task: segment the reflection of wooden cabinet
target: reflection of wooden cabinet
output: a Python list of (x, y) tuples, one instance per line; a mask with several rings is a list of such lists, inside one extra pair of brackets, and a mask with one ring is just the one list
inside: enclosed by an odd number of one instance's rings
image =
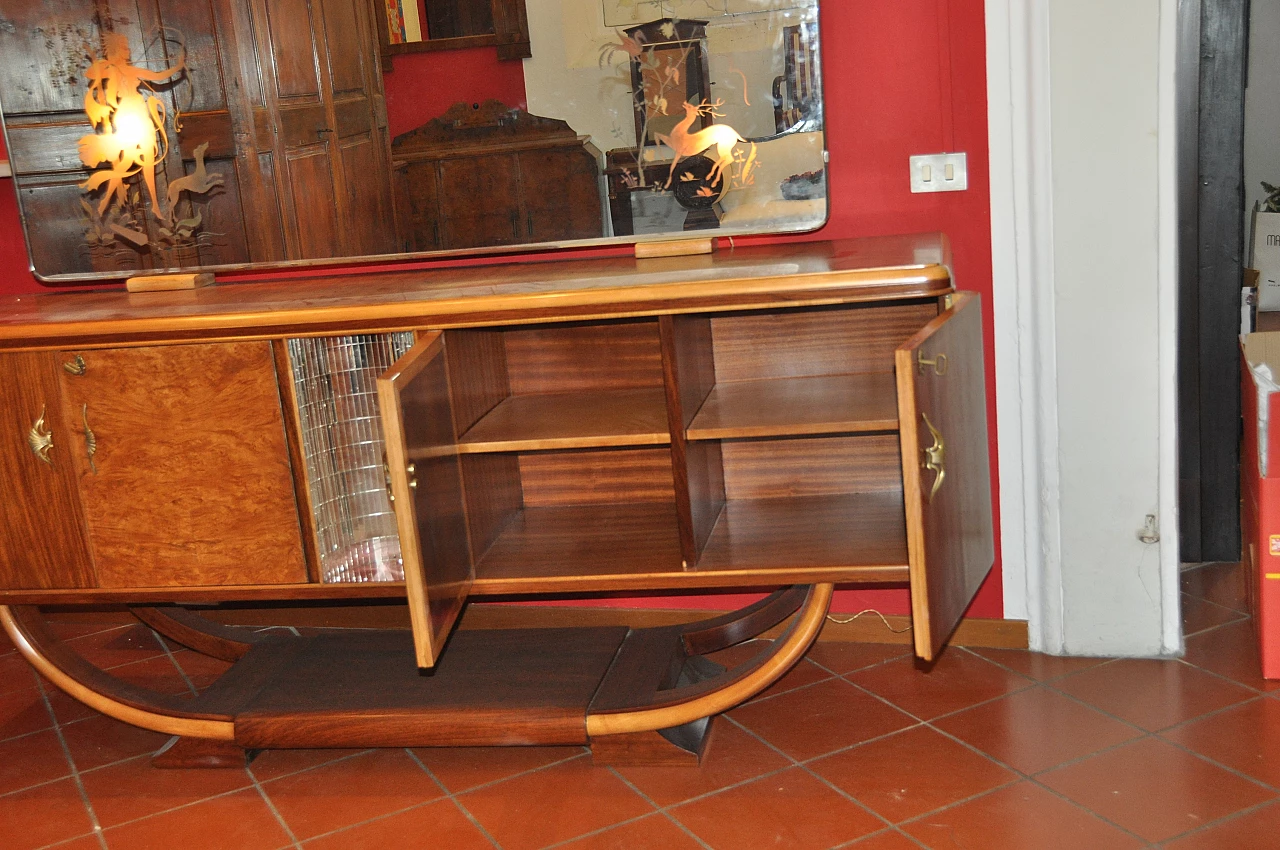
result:
[[(936, 658), (992, 565), (993, 550), (980, 313), (977, 297), (952, 291), (941, 238), (902, 238), (737, 249), (709, 257), (544, 262), (215, 288), (185, 307), (100, 294), (0, 309), (0, 346), (37, 352), (0, 355), (5, 403), (30, 412), (0, 421), (0, 473), (26, 490), (0, 526), (0, 604), (408, 597), (414, 631), (262, 637), (148, 609), (139, 615), (165, 634), (238, 666), (190, 704), (148, 698), (70, 663), (30, 612), (0, 608), (5, 628), (53, 659), (50, 676), (100, 708), (151, 729), (243, 747), (400, 746), (585, 743), (642, 758), (666, 748), (699, 751), (711, 717), (771, 685), (803, 652), (822, 626), (834, 584), (910, 587), (916, 655)], [(384, 443), (385, 458), (361, 464), (380, 500), (392, 495), (405, 581), (316, 583), (316, 546), (303, 568), (285, 422), (303, 421), (292, 403), (281, 414), (275, 351), (282, 339), (406, 331), (417, 340), (376, 382), (377, 407), (332, 405), (355, 433)], [(727, 617), (690, 627), (452, 631), (466, 600), (501, 595), (695, 590), (799, 585)], [(37, 396), (59, 396), (46, 421), (59, 451), (55, 476), (31, 490), (32, 475), (47, 472), (24, 437)], [(741, 667), (723, 672), (705, 656), (763, 632), (796, 613), (782, 637)], [(94, 564), (49, 568), (53, 546), (84, 552), (83, 525)], [(61, 514), (57, 526), (33, 530), (33, 519), (48, 509)], [(330, 493), (320, 487), (299, 502), (317, 510)], [(93, 466), (84, 423), (95, 431)], [(350, 365), (370, 367), (357, 346)]]
[(592, 238), (603, 236), (598, 163), (581, 138), (562, 121), (540, 118), (490, 100), (479, 109), (458, 103), (446, 115), (396, 139), (393, 147), (396, 158), (407, 163), (406, 183), (413, 223), (408, 238), (413, 251), (434, 251)]

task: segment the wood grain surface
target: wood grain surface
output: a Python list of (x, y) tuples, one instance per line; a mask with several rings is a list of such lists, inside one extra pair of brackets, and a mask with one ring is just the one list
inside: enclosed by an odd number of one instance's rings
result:
[(801, 377), (717, 383), (688, 429), (688, 438), (692, 440), (896, 430), (898, 425), (895, 378), (892, 372)]
[(377, 381), (380, 411), (387, 450), (387, 464), (400, 540), (418, 665), (427, 669), (436, 662), (464, 604), (474, 573), (464, 506), (465, 498), (454, 434), (443, 339), (439, 333), (425, 335)]
[(633, 502), (672, 502), (674, 498), (670, 451), (665, 448), (624, 448), (612, 449), (530, 453), (519, 455), (520, 476), (523, 490), (523, 503), (530, 507), (546, 507)]
[(712, 321), (715, 344), (715, 371), (718, 383), (825, 375), (892, 371), (894, 350), (937, 314), (936, 300), (902, 304), (843, 306), (780, 311), (764, 311), (717, 317)]
[[(63, 359), (53, 352), (0, 354), (0, 477), (6, 492), (0, 512), (0, 589), (87, 588), (96, 585), (77, 485), (76, 468), (71, 454), (77, 450), (72, 423), (64, 418), (59, 385)], [(34, 453), (28, 439), (29, 432), (43, 415), (45, 432), (54, 439), (45, 463)]]
[[(307, 580), (294, 487), (272, 348), (265, 342), (153, 347), (82, 352), (87, 371), (81, 376), (62, 374), (63, 416), (73, 434), (66, 440), (75, 462), (100, 587), (177, 587), (294, 583)], [(97, 449), (90, 463), (85, 421), (93, 433)]]
[(660, 386), (635, 389), (590, 390), (509, 396), (460, 437), (458, 449), (461, 454), (618, 446), (664, 445), (670, 443), (664, 393)]
[[(236, 742), (246, 747), (570, 745), (586, 743), (585, 716), (593, 694), (628, 631), (624, 626), (580, 629), (538, 629), (473, 631), (456, 635), (431, 676), (419, 676), (414, 668), (412, 641), (403, 631), (351, 632), (293, 639), (301, 644), (273, 680), (235, 716)], [(252, 662), (256, 647), (245, 660)]]
[(900, 446), (896, 434), (870, 434), (856, 436), (730, 441), (719, 443), (723, 458), (726, 491), (730, 499), (760, 499), (832, 495), (862, 492), (896, 492), (901, 499), (901, 475)]
[[(908, 547), (910, 552), (912, 611), (916, 655), (931, 661), (952, 633), (994, 563), (994, 549), (980, 304), (976, 294), (958, 293), (952, 306), (897, 351), (897, 364)], [(941, 434), (945, 450), (945, 478), (932, 496), (936, 473), (922, 469), (923, 452), (935, 444), (925, 416)], [(945, 353), (949, 368), (941, 376), (931, 367), (920, 367), (919, 358), (934, 359)]]
[(850, 303), (940, 296), (951, 290), (946, 239), (938, 234), (916, 235), (736, 248), (706, 256), (639, 261), (629, 256), (606, 259), (540, 259), (457, 268), (282, 279), (172, 293), (153, 293), (144, 298), (121, 292), (88, 292), (0, 298), (0, 347), (119, 345), (164, 340), (303, 335), (352, 330), (373, 331), (595, 317), (653, 315), (694, 310), (726, 310), (785, 305)]
[(511, 390), (514, 395), (621, 389), (662, 388), (663, 378), (658, 322), (653, 319), (540, 326), (506, 330), (504, 335)]
[(723, 473), (719, 444), (710, 442), (689, 444), (687, 430), (716, 383), (712, 330), (709, 317), (696, 316), (665, 316), (660, 318), (668, 410), (668, 422), (672, 443), (672, 457), (681, 548), (686, 569), (696, 564), (725, 500)]

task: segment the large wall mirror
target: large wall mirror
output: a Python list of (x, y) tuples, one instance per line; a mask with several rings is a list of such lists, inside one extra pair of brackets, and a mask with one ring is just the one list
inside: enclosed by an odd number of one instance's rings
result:
[[(465, 254), (715, 235), (810, 231), (825, 223), (828, 212), (817, 0), (253, 0), (0, 0), (0, 110), (34, 272), (50, 282), (196, 269), (224, 270), (401, 255)], [(519, 63), (524, 85), (519, 102), (482, 99), (450, 67), (450, 46), (490, 50), (493, 63)], [(387, 104), (417, 97), (446, 85), (447, 104), (425, 122), (398, 127), (388, 121)], [(425, 52), (407, 57), (406, 27)], [(443, 63), (406, 72), (409, 60)]]

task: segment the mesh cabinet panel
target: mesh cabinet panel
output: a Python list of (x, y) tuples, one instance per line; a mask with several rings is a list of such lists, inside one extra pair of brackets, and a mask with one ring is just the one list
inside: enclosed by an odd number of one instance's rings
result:
[(404, 576), (395, 517), (387, 493), (383, 462), (385, 446), (380, 427), (375, 379), (414, 345), (412, 332), (288, 340), (288, 348), (297, 400), (308, 484), (313, 507), (322, 582), (400, 581)]

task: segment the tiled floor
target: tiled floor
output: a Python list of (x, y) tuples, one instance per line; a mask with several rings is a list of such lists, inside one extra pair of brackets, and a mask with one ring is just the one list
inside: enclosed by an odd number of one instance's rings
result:
[[(245, 770), (163, 771), (149, 767), (149, 754), (166, 740), (96, 715), (41, 683), (7, 643), (0, 644), (0, 849), (40, 847), (211, 850), (446, 848), (681, 850), (975, 848), (979, 850), (1103, 850), (1144, 847), (1193, 850), (1280, 848), (1280, 684), (1260, 680), (1239, 570), (1212, 565), (1183, 574), (1189, 653), (1184, 661), (1061, 659), (1014, 651), (949, 649), (930, 673), (919, 672), (901, 646), (821, 644), (783, 682), (723, 720), (702, 769), (600, 768), (580, 748), (265, 752)], [(165, 644), (143, 627), (63, 626), (62, 631), (87, 657), (126, 679), (176, 693), (188, 693), (213, 679), (224, 666)]]

